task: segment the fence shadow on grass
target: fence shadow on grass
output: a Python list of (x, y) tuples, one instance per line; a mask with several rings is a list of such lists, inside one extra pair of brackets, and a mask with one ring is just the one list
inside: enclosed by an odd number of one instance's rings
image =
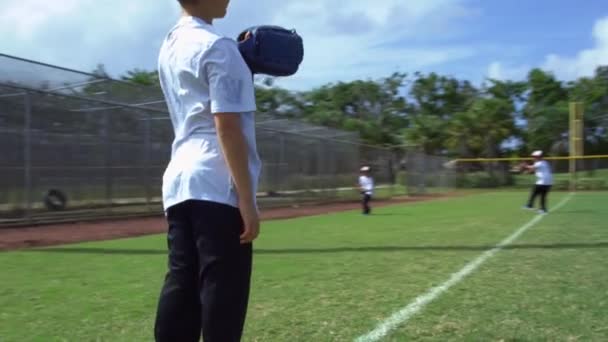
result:
[[(354, 253), (361, 252), (365, 253), (384, 252), (429, 251), (445, 252), (456, 251), (484, 251), (497, 247), (493, 245), (429, 246), (422, 245), (420, 246), (378, 246), (356, 247), (316, 248), (271, 249), (257, 249), (253, 252), (258, 255), (278, 255), (301, 254), (321, 254), (344, 253)], [(127, 249), (107, 248), (85, 247), (63, 247), (59, 248), (30, 249), (22, 251), (31, 253), (84, 254), (117, 255), (166, 255), (168, 251), (160, 249)], [(608, 247), (608, 241), (596, 242), (532, 244), (513, 244), (502, 248), (505, 250), (548, 250), (571, 249), (596, 249)]]

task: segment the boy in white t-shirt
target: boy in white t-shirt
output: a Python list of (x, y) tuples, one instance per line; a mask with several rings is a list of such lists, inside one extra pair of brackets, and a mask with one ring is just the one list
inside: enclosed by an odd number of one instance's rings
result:
[(360, 174), (358, 182), (359, 184), (359, 189), (362, 196), (362, 207), (364, 215), (369, 215), (371, 212), (370, 202), (373, 196), (374, 184), (373, 178), (370, 175), (370, 166), (365, 166), (360, 169), (361, 174)]
[(163, 176), (163, 202), (168, 223), (168, 271), (159, 299), (154, 333), (156, 341), (199, 341), (202, 332), (204, 341), (240, 341), (248, 305), (252, 264), (252, 242), (259, 234), (259, 220), (255, 196), (261, 164), (256, 147), (254, 113), (256, 107), (252, 73), (240, 54), (236, 41), (222, 36), (212, 25), (213, 20), (225, 16), (229, 0), (178, 0), (183, 9), (183, 16), (167, 35), (160, 51), (158, 67), (161, 86), (168, 106), (175, 135), (171, 153), (171, 160)]
[(536, 151), (531, 155), (534, 159), (534, 164), (524, 166), (529, 171), (535, 173), (537, 180), (530, 196), (528, 203), (525, 207), (527, 209), (533, 209), (535, 200), (537, 196), (540, 196), (540, 214), (547, 214), (547, 197), (553, 184), (553, 178), (551, 168), (548, 162), (543, 159), (543, 151)]

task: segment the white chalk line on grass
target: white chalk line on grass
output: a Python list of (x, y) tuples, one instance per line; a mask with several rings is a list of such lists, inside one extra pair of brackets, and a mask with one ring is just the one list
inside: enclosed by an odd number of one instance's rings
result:
[[(501, 242), (495, 247), (484, 252), (475, 259), (467, 264), (460, 270), (452, 275), (449, 279), (442, 284), (438, 286), (430, 288), (427, 292), (415, 298), (414, 301), (392, 315), (378, 325), (375, 329), (368, 333), (357, 338), (355, 342), (372, 342), (377, 341), (388, 335), (388, 333), (406, 322), (430, 303), (453, 286), (459, 283), (478, 268), (485, 262), (505, 247), (509, 245), (525, 232), (542, 220), (545, 215), (538, 215)], [(554, 211), (558, 210), (568, 202), (572, 197), (574, 193), (571, 193), (556, 205), (552, 210)]]

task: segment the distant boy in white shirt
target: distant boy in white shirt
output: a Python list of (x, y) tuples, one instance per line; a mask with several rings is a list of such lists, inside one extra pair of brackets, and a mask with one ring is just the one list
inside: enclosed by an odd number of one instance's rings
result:
[(360, 169), (361, 173), (359, 179), (359, 189), (362, 196), (362, 206), (364, 215), (369, 215), (371, 212), (370, 202), (372, 198), (374, 187), (374, 183), (373, 179), (370, 175), (370, 166), (365, 166)]
[(537, 180), (532, 192), (528, 204), (524, 207), (528, 209), (533, 209), (535, 200), (537, 196), (540, 196), (541, 207), (539, 212), (542, 214), (547, 214), (547, 197), (553, 184), (553, 178), (551, 168), (548, 162), (543, 159), (543, 151), (535, 151), (532, 155), (535, 161), (533, 165), (525, 165), (524, 168), (531, 172), (535, 172)]

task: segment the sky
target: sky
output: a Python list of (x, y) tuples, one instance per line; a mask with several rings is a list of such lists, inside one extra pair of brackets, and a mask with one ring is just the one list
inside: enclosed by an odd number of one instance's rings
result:
[[(597, 65), (608, 65), (608, 2), (603, 0), (309, 0), (232, 0), (226, 18), (215, 23), (221, 33), (235, 38), (242, 29), (255, 25), (270, 24), (296, 29), (305, 41), (305, 59), (297, 75), (277, 80), (278, 85), (295, 90), (306, 90), (333, 82), (382, 78), (394, 72), (435, 72), (469, 80), (479, 85), (487, 77), (502, 79), (523, 79), (530, 68), (539, 67), (552, 72), (563, 81), (591, 75)], [(0, 0), (0, 53), (12, 55), (90, 72), (99, 62), (105, 65), (111, 76), (116, 77), (134, 68), (154, 70), (160, 45), (166, 33), (177, 22), (180, 12), (177, 0)]]

